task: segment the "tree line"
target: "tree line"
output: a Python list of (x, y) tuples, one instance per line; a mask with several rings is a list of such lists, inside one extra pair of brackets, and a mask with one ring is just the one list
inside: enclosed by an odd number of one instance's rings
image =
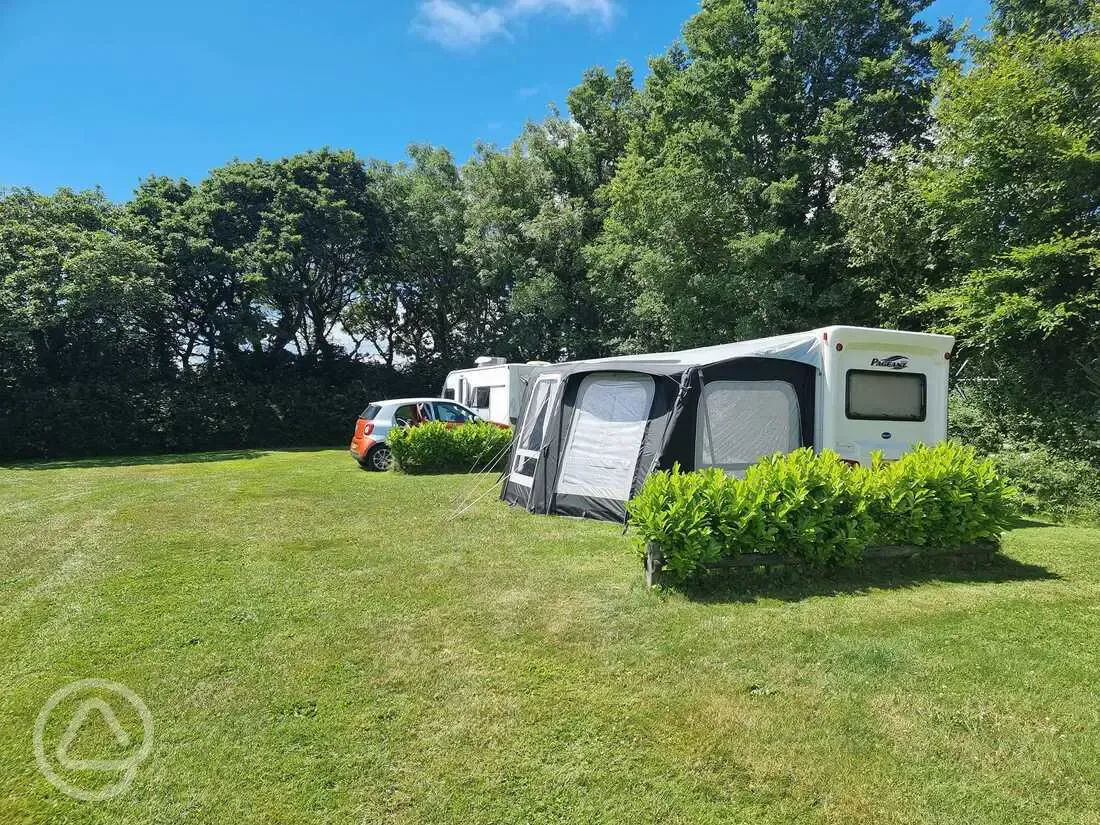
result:
[(677, 43), (651, 63), (641, 84), (629, 66), (589, 69), (567, 97), (567, 110), (529, 124), (509, 147), (480, 144), (465, 164), (441, 147), (414, 144), (401, 164), (363, 159), (350, 150), (321, 149), (277, 160), (231, 161), (197, 182), (151, 176), (122, 204), (98, 192), (8, 190), (0, 197), (0, 453), (19, 456), (328, 442), (345, 436), (349, 420), (371, 395), (434, 390), (444, 372), (482, 354), (555, 360), (706, 344), (839, 323), (950, 331), (959, 337), (957, 376), (969, 384), (982, 429), (1044, 439), (1078, 455), (1100, 456), (1100, 13), (1090, 0), (994, 0), (989, 37), (918, 19), (930, 0), (705, 0)]

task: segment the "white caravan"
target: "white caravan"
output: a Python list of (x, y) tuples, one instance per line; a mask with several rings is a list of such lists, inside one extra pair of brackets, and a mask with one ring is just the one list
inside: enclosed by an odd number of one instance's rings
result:
[(874, 451), (894, 460), (918, 442), (933, 444), (946, 438), (948, 374), (954, 340), (950, 336), (833, 325), (805, 332), (681, 351), (572, 362), (544, 367), (532, 378), (527, 404), (521, 414), (502, 498), (535, 511), (620, 520), (626, 516), (626, 505), (650, 472), (679, 464), (684, 470), (715, 466), (738, 475), (761, 457), (802, 447), (833, 450), (849, 463), (869, 464)]
[(534, 361), (523, 364), (511, 363), (500, 357), (483, 356), (475, 359), (475, 367), (453, 371), (447, 375), (441, 393), (444, 398), (453, 399), (474, 410), (481, 418), (498, 423), (514, 425), (519, 416), (520, 407), (528, 379), (548, 362)]

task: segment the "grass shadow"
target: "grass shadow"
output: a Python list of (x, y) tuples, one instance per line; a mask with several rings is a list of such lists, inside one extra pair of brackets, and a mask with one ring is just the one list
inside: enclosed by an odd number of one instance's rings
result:
[(263, 450), (245, 449), (195, 453), (134, 456), (114, 456), (49, 460), (9, 462), (0, 463), (0, 468), (18, 470), (41, 470), (118, 467), (133, 466), (201, 463), (253, 459), (260, 458), (270, 453)]
[(410, 471), (406, 470), (394, 470), (394, 474), (412, 477), (429, 477), (455, 475), (461, 475), (468, 476), (472, 479), (484, 476), (491, 475), (499, 481), (502, 477), (502, 468), (494, 468), (490, 470), (486, 470), (482, 469), (472, 470), (468, 467), (464, 467), (460, 469), (443, 469), (421, 470)]
[(1044, 567), (1021, 562), (1000, 553), (990, 555), (966, 556), (934, 555), (904, 559), (867, 560), (858, 568), (808, 572), (796, 567), (715, 571), (704, 578), (678, 589), (693, 601), (708, 603), (750, 603), (766, 598), (794, 602), (818, 596), (851, 595), (882, 589), (907, 589), (934, 582), (975, 583), (999, 583), (1025, 581), (1060, 580), (1061, 576)]
[(1039, 517), (1035, 516), (1019, 516), (1012, 525), (1010, 529), (1031, 528), (1046, 528), (1064, 526), (1052, 521), (1043, 520)]

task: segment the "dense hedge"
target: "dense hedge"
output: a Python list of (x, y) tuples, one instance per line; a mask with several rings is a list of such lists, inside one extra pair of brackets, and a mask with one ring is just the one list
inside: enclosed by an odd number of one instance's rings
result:
[(440, 421), (392, 430), (387, 439), (394, 458), (394, 469), (403, 472), (469, 472), (473, 470), (492, 470), (503, 466), (507, 459), (512, 437), (511, 429), (484, 422), (449, 427)]
[(1041, 517), (1087, 524), (1100, 524), (1100, 467), (1086, 460), (1066, 457), (1043, 445), (1032, 443), (1014, 443), (1004, 445), (990, 456), (999, 472), (1020, 491), (1023, 512)]
[(674, 580), (686, 581), (721, 559), (748, 553), (774, 553), (817, 566), (840, 566), (858, 562), (866, 546), (880, 544), (950, 546), (997, 539), (1017, 514), (1016, 494), (997, 473), (991, 461), (979, 459), (973, 449), (949, 442), (933, 447), (919, 447), (894, 463), (875, 462), (871, 468), (849, 467), (833, 453), (805, 449), (766, 458), (749, 468), (743, 479), (732, 478), (716, 468), (684, 473), (678, 469), (651, 475), (640, 492), (628, 505), (630, 524), (636, 529), (637, 545), (641, 553), (649, 541), (660, 545), (666, 569)]
[(351, 438), (356, 418), (370, 400), (437, 391), (438, 378), (404, 373), (370, 365), (351, 365), (345, 369), (325, 374), (295, 368), (259, 376), (227, 371), (131, 385), (107, 381), (19, 389), (5, 393), (0, 408), (0, 458), (25, 459), (175, 452), (246, 448), (344, 445)]
[(1022, 508), (1025, 513), (1078, 523), (1100, 524), (1100, 408), (1091, 416), (1080, 416), (1072, 407), (1052, 405), (1043, 417), (1023, 414), (1005, 407), (998, 385), (992, 384), (956, 390), (950, 395), (949, 428), (952, 435), (990, 457), (1001, 474), (1020, 491)]

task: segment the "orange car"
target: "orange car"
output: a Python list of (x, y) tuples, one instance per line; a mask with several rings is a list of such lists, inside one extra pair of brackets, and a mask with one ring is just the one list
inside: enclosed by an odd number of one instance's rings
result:
[(363, 469), (379, 471), (388, 469), (392, 461), (392, 454), (386, 442), (389, 432), (395, 427), (412, 426), (434, 420), (443, 422), (450, 427), (483, 420), (469, 408), (454, 401), (443, 398), (403, 398), (371, 402), (357, 420), (354, 434), (350, 446), (350, 452)]

